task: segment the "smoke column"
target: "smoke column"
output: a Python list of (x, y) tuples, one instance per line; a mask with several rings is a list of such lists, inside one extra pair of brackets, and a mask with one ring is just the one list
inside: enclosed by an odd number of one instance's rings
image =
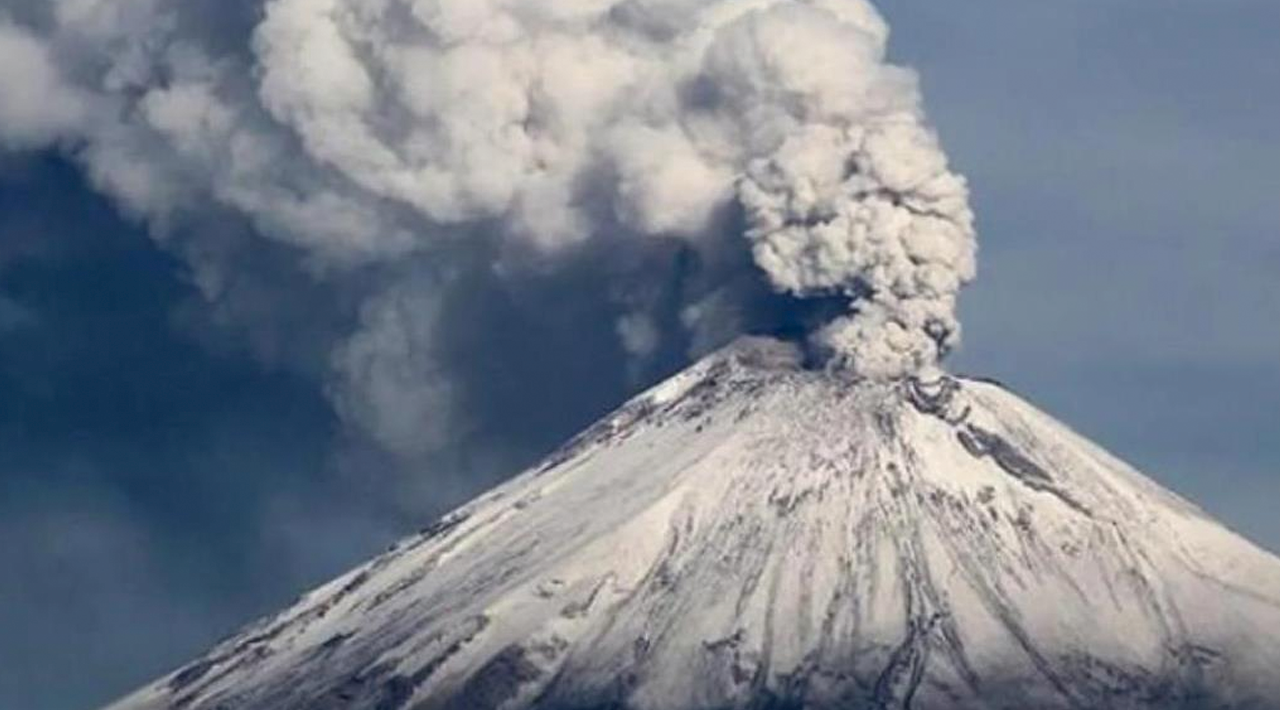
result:
[[(770, 296), (839, 305), (808, 329), (808, 340), (831, 364), (865, 377), (896, 377), (931, 366), (959, 341), (956, 295), (974, 275), (976, 244), (964, 180), (953, 173), (925, 119), (914, 73), (885, 62), (888, 27), (865, 0), (181, 0), (16, 0), (0, 13), (0, 143), (17, 150), (57, 146), (79, 162), (97, 187), (152, 227), (157, 240), (187, 261), (211, 311), (253, 332), (262, 352), (315, 369), (340, 413), (394, 451), (411, 454), (443, 448), (469, 426), (468, 390), (447, 355), (464, 332), (485, 333), (484, 310), (467, 311), (479, 282), (506, 287), (531, 322), (568, 306), (566, 299), (523, 297), (522, 283), (587, 280), (595, 285), (576, 296), (611, 314), (618, 347), (635, 366), (674, 346), (691, 356), (768, 322), (757, 305)], [(299, 338), (288, 315), (305, 292), (308, 301), (349, 315)]]

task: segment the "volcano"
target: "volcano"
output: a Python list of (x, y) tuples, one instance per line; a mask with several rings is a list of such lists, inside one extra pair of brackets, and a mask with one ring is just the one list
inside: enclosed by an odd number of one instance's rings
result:
[(329, 710), (507, 710), (933, 709), (1280, 708), (1280, 562), (995, 383), (942, 375), (889, 382), (860, 381), (838, 372), (806, 368), (797, 348), (777, 341), (746, 338), (633, 399), (532, 469), (449, 515), (382, 556), (301, 598), (293, 608), (244, 630), (196, 661), (112, 706), (113, 710)]

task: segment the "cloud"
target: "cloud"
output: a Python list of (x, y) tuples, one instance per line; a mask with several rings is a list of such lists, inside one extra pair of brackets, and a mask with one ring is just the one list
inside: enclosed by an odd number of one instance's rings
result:
[(85, 118), (86, 99), (65, 81), (47, 48), (37, 37), (0, 16), (0, 96), (5, 97), (0, 103), (0, 144), (18, 148), (39, 146), (56, 140), (74, 132)]
[[(957, 292), (973, 277), (975, 241), (964, 181), (952, 172), (924, 117), (914, 74), (885, 61), (887, 26), (868, 2), (823, 0), (489, 0), (473, 2), (430, 0), (269, 0), (232, 23), (212, 23), (206, 2), (64, 0), (3, 29), (0, 46), (25, 68), (0, 74), (23, 100), (0, 114), (0, 140), (12, 147), (59, 141), (123, 210), (146, 220), (159, 240), (185, 260), (213, 309), (274, 357), (311, 369), (352, 428), (409, 460), (441, 455), (486, 429), (485, 374), (457, 354), (460, 341), (508, 371), (551, 372), (565, 355), (544, 345), (574, 307), (538, 299), (561, 283), (591, 283), (572, 297), (594, 301), (581, 339), (612, 338), (610, 368), (637, 383), (746, 330), (809, 331), (816, 349), (860, 375), (892, 377), (931, 365), (958, 341)], [(482, 292), (534, 326), (518, 346), (497, 354), (501, 324), (470, 298)], [(804, 308), (803, 328), (794, 327), (795, 308), (758, 309), (769, 294), (843, 307)], [(323, 322), (292, 348), (289, 328), (305, 321)]]

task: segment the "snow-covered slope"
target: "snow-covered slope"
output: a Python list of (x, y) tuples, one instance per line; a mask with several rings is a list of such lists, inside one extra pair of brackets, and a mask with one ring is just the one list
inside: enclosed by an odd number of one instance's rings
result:
[(537, 708), (552, 710), (766, 708), (1274, 708), (1280, 695), (1280, 561), (1216, 524), (1205, 515), (995, 384), (941, 377), (936, 382), (860, 383), (800, 367), (787, 345), (757, 340), (740, 342), (625, 405), (539, 466), (462, 508), (391, 552), (305, 596), (295, 607), (228, 640), (197, 661), (113, 706), (125, 710)]

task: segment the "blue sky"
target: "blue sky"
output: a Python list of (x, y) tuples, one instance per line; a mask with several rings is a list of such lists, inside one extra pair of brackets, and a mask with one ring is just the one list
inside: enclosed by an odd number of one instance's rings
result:
[[(956, 166), (970, 178), (980, 222), (982, 274), (963, 299), (966, 346), (953, 360), (953, 369), (994, 376), (1265, 546), (1280, 550), (1280, 427), (1280, 91), (1280, 6), (1269, 0), (1230, 0), (1027, 3), (1023, 0), (974, 0), (964, 3), (909, 0), (883, 6), (894, 28), (892, 55), (920, 71), (931, 115)], [(142, 226), (121, 216), (57, 155), (0, 155), (0, 569), (0, 707), (39, 709), (90, 707), (184, 660), (216, 638), (368, 554), (493, 481), (492, 476), (427, 484), (410, 514), (379, 488), (377, 476), (351, 475), (386, 463), (346, 446), (338, 421), (313, 381), (289, 369), (267, 365), (233, 341), (207, 340), (198, 296), (179, 262), (157, 249)], [(622, 396), (624, 385), (610, 380), (593, 392), (575, 392), (558, 417), (499, 427), (518, 443), (504, 460), (527, 461)]]
[(1280, 278), (1280, 91), (1280, 50), (1270, 38), (1280, 25), (1280, 7), (1256, 0), (1168, 4), (1147, 0), (1120, 4), (1083, 1), (1061, 3), (896, 3), (883, 6), (895, 29), (894, 52), (921, 71), (929, 108), (952, 157), (972, 181), (982, 240), (981, 273), (962, 305), (967, 344), (953, 366), (1001, 377), (1042, 406), (1271, 549), (1280, 548), (1280, 519), (1271, 511), (1280, 494)]

